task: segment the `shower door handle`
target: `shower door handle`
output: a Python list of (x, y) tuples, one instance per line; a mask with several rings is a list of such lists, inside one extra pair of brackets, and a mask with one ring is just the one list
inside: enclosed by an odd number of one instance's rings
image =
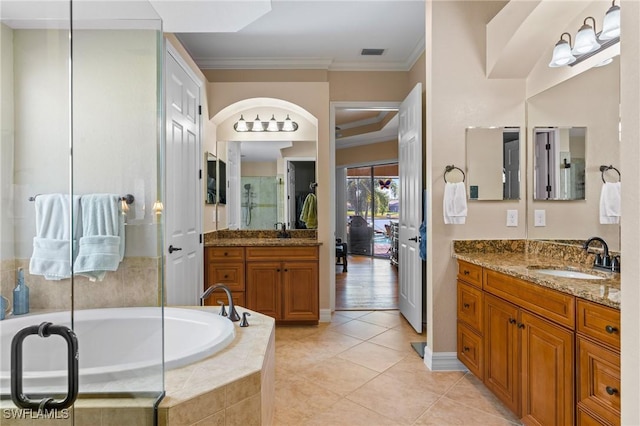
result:
[(168, 249), (169, 254), (171, 254), (175, 251), (180, 251), (183, 249), (178, 247), (173, 247), (171, 244)]
[[(16, 333), (11, 342), (11, 397), (15, 405), (19, 408), (37, 410), (55, 410), (68, 408), (74, 403), (78, 395), (79, 385), (78, 341), (75, 333), (66, 326), (54, 325), (49, 322), (44, 322), (39, 325), (35, 325), (23, 328)], [(68, 365), (68, 383), (67, 396), (62, 400), (56, 400), (50, 397), (46, 397), (41, 400), (33, 400), (24, 395), (22, 383), (23, 372), (22, 348), (25, 338), (31, 335), (36, 335), (45, 338), (55, 334), (60, 336), (66, 341), (68, 349), (67, 357)]]

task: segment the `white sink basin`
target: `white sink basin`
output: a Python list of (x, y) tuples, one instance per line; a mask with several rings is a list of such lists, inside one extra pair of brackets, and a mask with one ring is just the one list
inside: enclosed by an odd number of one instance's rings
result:
[(533, 271), (540, 273), (559, 277), (577, 279), (584, 279), (601, 280), (605, 278), (600, 276), (581, 272), (569, 270), (555, 269), (533, 269)]

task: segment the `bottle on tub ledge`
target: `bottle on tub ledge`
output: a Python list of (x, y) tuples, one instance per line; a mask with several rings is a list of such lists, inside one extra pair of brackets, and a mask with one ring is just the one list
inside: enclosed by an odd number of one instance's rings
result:
[(29, 312), (29, 288), (25, 285), (24, 280), (24, 273), (22, 268), (18, 268), (18, 273), (17, 284), (13, 292), (13, 315), (18, 315), (25, 314)]

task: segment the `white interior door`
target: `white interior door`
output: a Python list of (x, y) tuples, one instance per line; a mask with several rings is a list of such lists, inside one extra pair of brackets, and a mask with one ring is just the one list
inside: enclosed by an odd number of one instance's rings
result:
[(202, 246), (200, 242), (201, 220), (200, 207), (202, 202), (199, 172), (200, 166), (200, 120), (199, 115), (200, 97), (198, 84), (179, 64), (169, 51), (166, 57), (166, 190), (164, 216), (166, 226), (165, 230), (166, 258), (166, 305), (197, 305), (202, 284), (200, 268), (202, 264)]
[(422, 221), (422, 212), (423, 208), (422, 191), (423, 182), (422, 173), (422, 83), (418, 83), (402, 103), (399, 110), (399, 128), (398, 132), (399, 150), (399, 239), (398, 244), (399, 256), (399, 266), (398, 270), (399, 280), (399, 308), (401, 313), (409, 322), (417, 332), (422, 333), (423, 307), (422, 264), (419, 254), (419, 228)]

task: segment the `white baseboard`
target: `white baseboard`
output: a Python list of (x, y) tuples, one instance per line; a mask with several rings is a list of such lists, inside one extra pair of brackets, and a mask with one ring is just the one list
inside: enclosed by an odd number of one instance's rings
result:
[(469, 371), (457, 358), (457, 352), (441, 352), (433, 353), (431, 349), (427, 345), (424, 350), (424, 362), (431, 371)]
[(319, 321), (322, 322), (331, 322), (331, 309), (320, 309), (320, 314)]

